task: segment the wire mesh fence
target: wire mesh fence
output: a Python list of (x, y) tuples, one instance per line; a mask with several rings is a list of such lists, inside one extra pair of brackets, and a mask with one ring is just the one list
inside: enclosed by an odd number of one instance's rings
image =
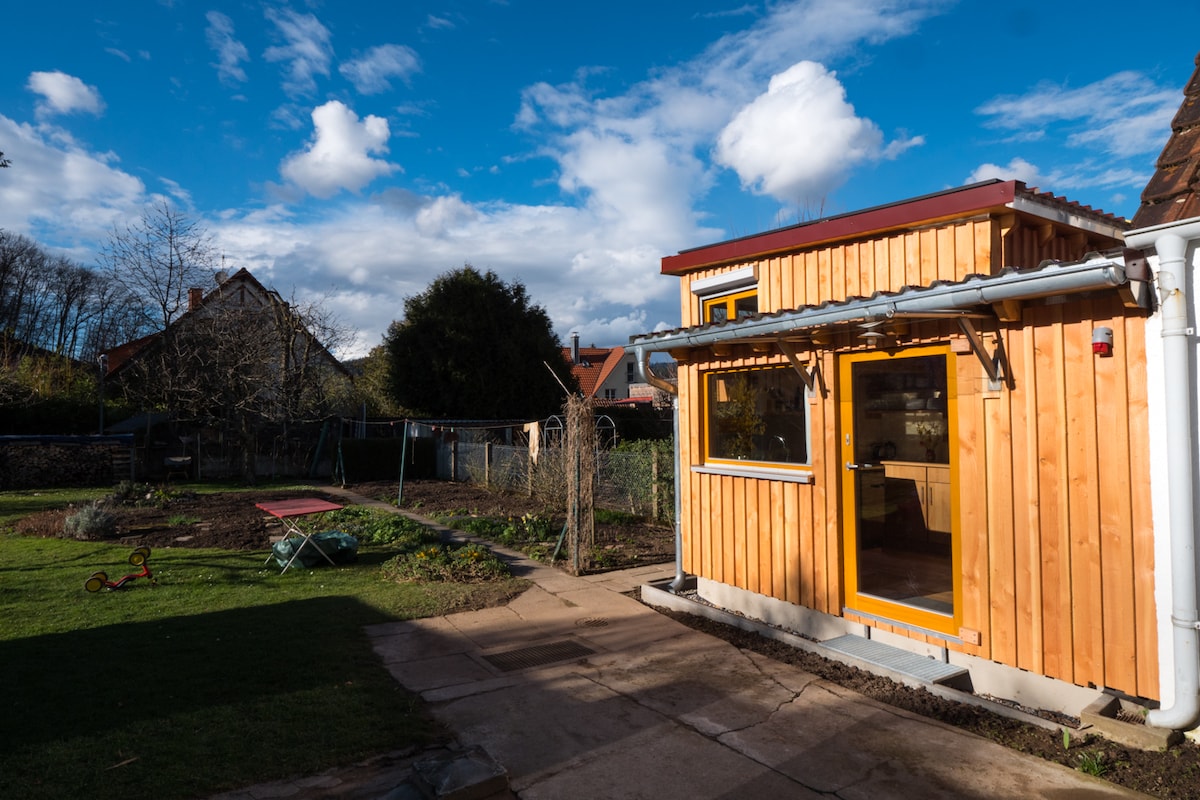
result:
[[(486, 443), (453, 442), (441, 445), (437, 456), (438, 478), (475, 483), (499, 490), (529, 494), (555, 506), (565, 504), (568, 496), (569, 457), (566, 447), (541, 448), (536, 461), (531, 461), (528, 447)], [(624, 512), (665, 523), (674, 522), (674, 485), (673, 458), (668, 441), (656, 447), (646, 447), (638, 451), (600, 450), (596, 453), (595, 503), (597, 507)]]

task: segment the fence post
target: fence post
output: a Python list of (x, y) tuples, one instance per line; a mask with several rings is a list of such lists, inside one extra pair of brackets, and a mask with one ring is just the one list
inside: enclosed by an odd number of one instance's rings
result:
[(484, 451), (484, 486), (490, 488), (491, 486), (490, 467), (492, 456), (492, 443), (486, 441)]

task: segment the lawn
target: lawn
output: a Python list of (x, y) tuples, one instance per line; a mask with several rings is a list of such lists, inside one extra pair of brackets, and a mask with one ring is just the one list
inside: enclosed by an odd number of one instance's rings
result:
[(380, 565), (404, 549), (401, 543), (363, 545), (355, 564), (311, 569), (293, 568), (282, 576), (263, 551), (166, 548), (154, 550), (149, 561), (158, 585), (137, 578), (120, 591), (85, 592), (83, 582), (97, 569), (114, 578), (137, 570), (128, 563), (131, 547), (106, 543), (18, 537), (2, 531), (20, 514), (91, 496), (56, 492), (32, 499), (29, 493), (0, 493), (0, 680), (6, 691), (0, 722), (0, 797), (41, 798), (84, 797), (161, 798), (202, 797), (241, 786), (319, 770), (439, 737), (417, 700), (403, 691), (375, 657), (362, 626), (502, 602), (525, 585), (511, 580), (482, 583), (401, 583), (385, 578)]

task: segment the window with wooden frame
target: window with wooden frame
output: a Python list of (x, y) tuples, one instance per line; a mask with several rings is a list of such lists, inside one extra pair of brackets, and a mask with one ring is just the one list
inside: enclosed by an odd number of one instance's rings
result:
[(757, 269), (753, 266), (746, 266), (691, 281), (690, 291), (698, 298), (700, 306), (700, 319), (702, 323), (734, 321), (741, 318), (758, 313)]
[(761, 467), (792, 468), (810, 466), (809, 417), (806, 385), (797, 372), (788, 365), (708, 372), (704, 380), (706, 463)]
[(758, 309), (757, 288), (702, 300), (703, 322), (722, 322), (739, 319), (757, 313)]

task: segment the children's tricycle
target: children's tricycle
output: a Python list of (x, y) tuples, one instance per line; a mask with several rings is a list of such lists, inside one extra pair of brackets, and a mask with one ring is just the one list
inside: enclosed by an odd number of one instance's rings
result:
[(140, 572), (129, 574), (115, 581), (109, 581), (105, 572), (101, 571), (95, 572), (84, 584), (86, 590), (93, 593), (105, 588), (112, 590), (120, 589), (128, 582), (138, 578), (147, 578), (152, 585), (157, 585), (148, 565), (148, 560), (150, 556), (150, 549), (146, 547), (138, 547), (129, 557), (129, 563), (136, 567), (142, 567)]

